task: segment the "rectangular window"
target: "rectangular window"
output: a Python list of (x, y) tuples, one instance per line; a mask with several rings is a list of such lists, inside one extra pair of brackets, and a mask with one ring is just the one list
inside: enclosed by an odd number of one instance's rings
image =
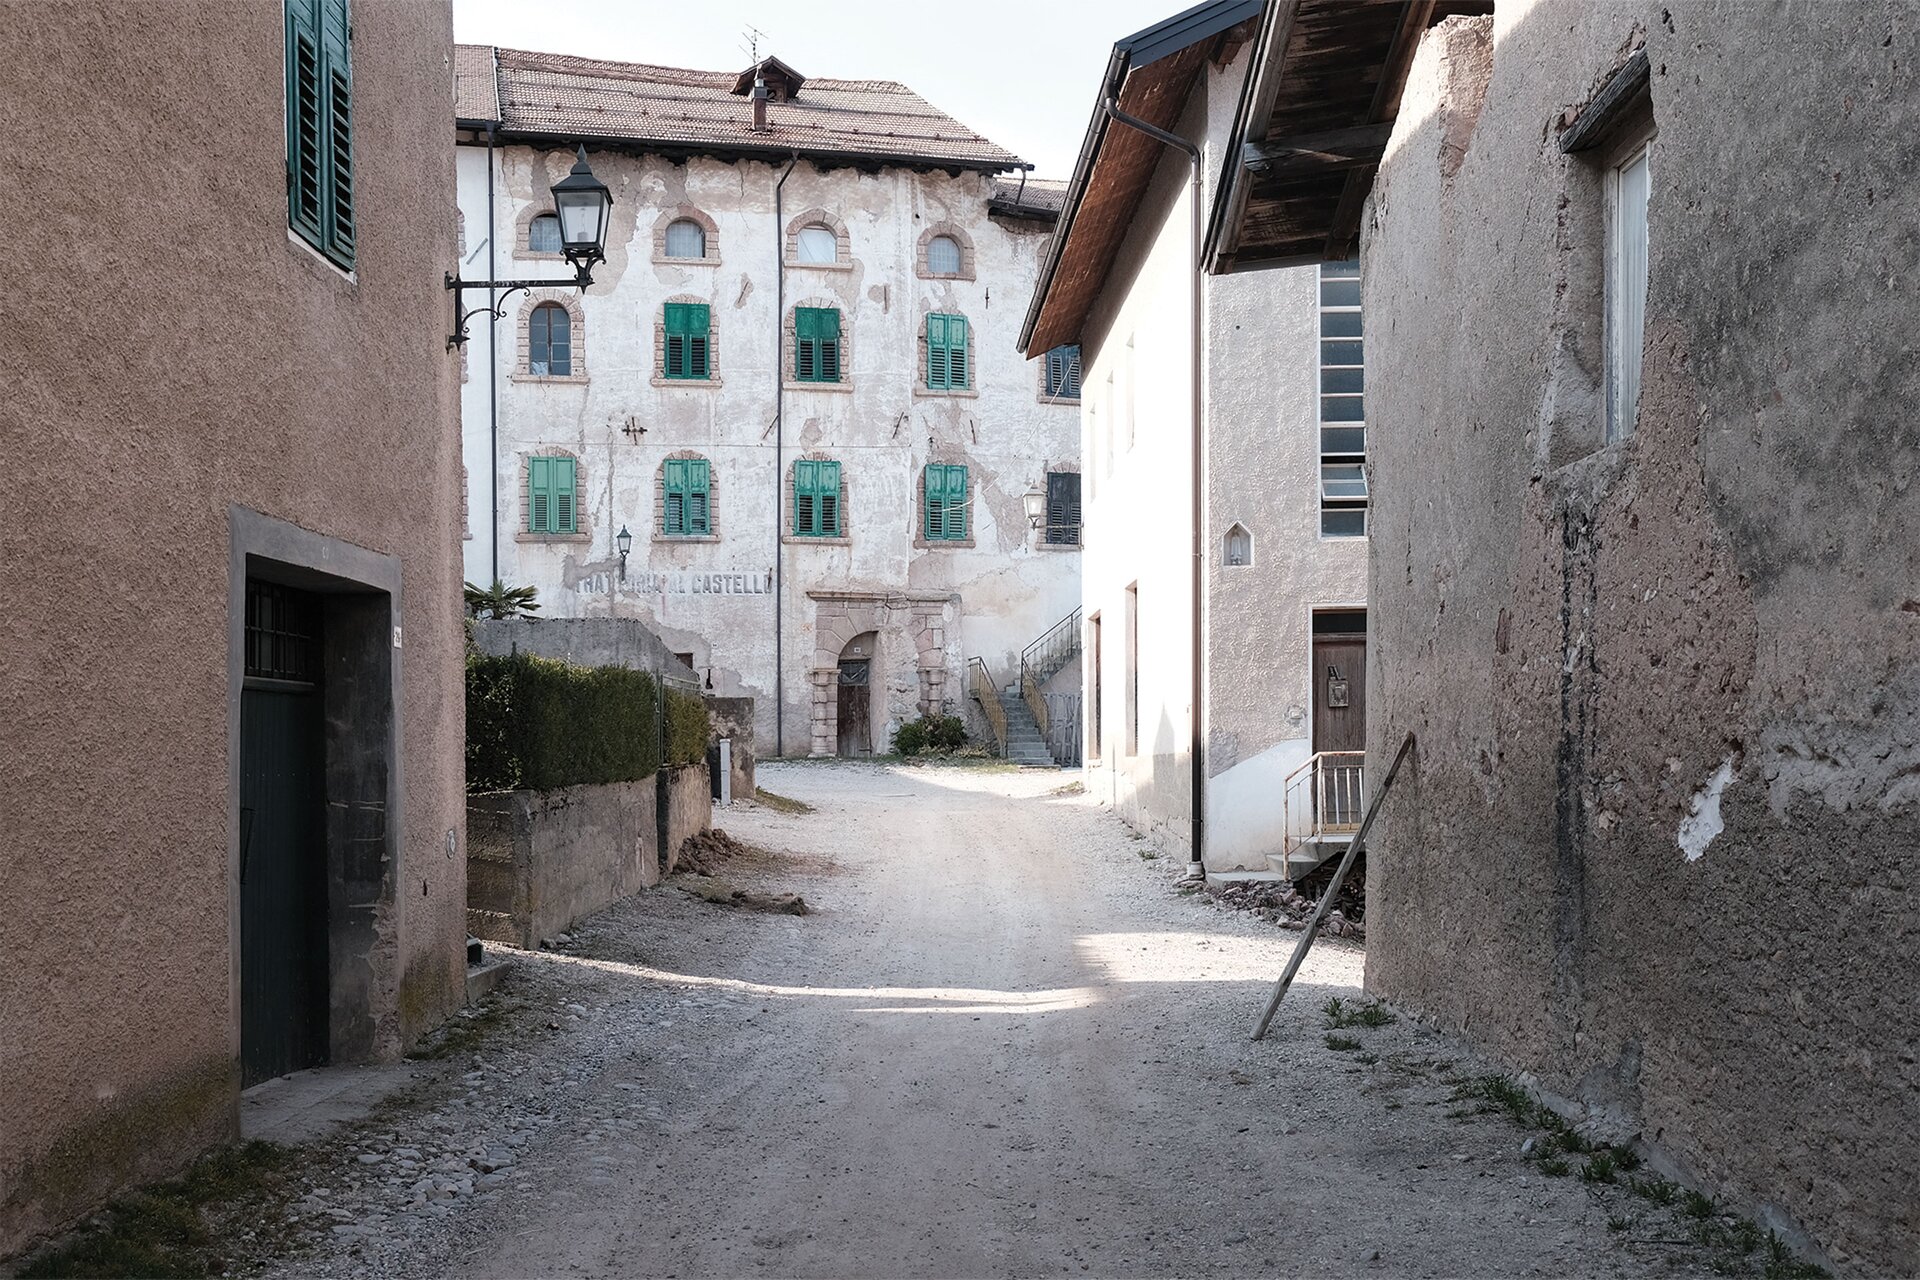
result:
[(353, 189), (350, 33), (347, 0), (285, 0), (285, 74), (289, 227), (334, 263), (351, 270), (355, 260), (355, 223)]
[(1087, 681), (1083, 696), (1085, 708), (1088, 738), (1085, 756), (1090, 760), (1099, 760), (1102, 754), (1102, 700), (1103, 696), (1102, 669), (1102, 635), (1101, 616), (1097, 612), (1089, 617), (1087, 647), (1089, 656)]
[(1081, 395), (1081, 367), (1080, 348), (1076, 343), (1052, 348), (1045, 356), (1045, 395), (1054, 398), (1079, 399)]
[(1361, 286), (1358, 261), (1321, 264), (1318, 281), (1320, 318), (1318, 447), (1321, 461), (1319, 495), (1321, 535), (1326, 538), (1365, 537), (1367, 530), (1368, 495), (1366, 472), (1364, 339), (1362, 335)]
[(572, 458), (539, 456), (528, 459), (528, 532), (549, 534), (571, 534), (578, 532), (576, 460)]
[(841, 340), (840, 313), (837, 309), (798, 307), (795, 311), (795, 354), (794, 365), (796, 381), (838, 383), (841, 379)]
[(665, 336), (664, 371), (666, 378), (703, 380), (710, 378), (710, 307), (704, 304), (666, 303), (664, 320)]
[(964, 541), (968, 536), (967, 495), (968, 478), (967, 466), (961, 465), (930, 464), (925, 468), (923, 512), (924, 536), (927, 541)]
[(1609, 173), (1609, 269), (1607, 297), (1608, 329), (1608, 407), (1606, 439), (1611, 442), (1625, 438), (1634, 428), (1641, 375), (1648, 265), (1648, 202), (1650, 187), (1649, 150), (1643, 143)]
[(1124, 754), (1131, 756), (1137, 755), (1139, 746), (1139, 659), (1139, 596), (1137, 583), (1126, 587), (1126, 640), (1125, 733)]
[(842, 533), (840, 463), (836, 461), (801, 460), (795, 463), (793, 502), (795, 535), (805, 537), (836, 537)]
[(707, 536), (711, 534), (710, 464), (704, 459), (669, 459), (664, 463), (662, 533), (670, 537)]
[(928, 315), (926, 322), (927, 361), (926, 384), (929, 390), (964, 389), (970, 387), (970, 361), (968, 351), (968, 322), (964, 316), (934, 313)]
[(1080, 541), (1081, 509), (1079, 474), (1070, 472), (1051, 472), (1047, 477), (1045, 542), (1054, 545), (1078, 545)]

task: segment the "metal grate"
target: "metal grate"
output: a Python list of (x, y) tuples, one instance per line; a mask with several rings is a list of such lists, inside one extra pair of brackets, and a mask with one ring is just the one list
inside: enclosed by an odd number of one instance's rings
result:
[(320, 673), (320, 609), (317, 597), (277, 584), (251, 580), (247, 582), (245, 636), (245, 676), (250, 677), (317, 683)]

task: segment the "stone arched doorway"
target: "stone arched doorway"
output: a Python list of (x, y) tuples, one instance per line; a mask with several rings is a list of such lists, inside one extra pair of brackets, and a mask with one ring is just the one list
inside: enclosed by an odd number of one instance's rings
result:
[[(851, 639), (840, 653), (837, 665), (836, 699), (836, 754), (845, 757), (869, 756), (874, 752), (874, 688), (879, 670), (877, 632), (869, 631)], [(884, 720), (883, 702), (879, 709)]]
[[(946, 627), (958, 597), (950, 593), (916, 592), (807, 592), (815, 607), (814, 631), (815, 647), (811, 670), (811, 738), (809, 754), (817, 758), (841, 754), (841, 657), (866, 658), (868, 665), (868, 752), (883, 748), (884, 728), (893, 718), (944, 710), (947, 692)], [(912, 707), (888, 705), (883, 653), (903, 664), (907, 653), (913, 654), (912, 671), (918, 695)], [(861, 644), (869, 651), (861, 656), (848, 651)]]

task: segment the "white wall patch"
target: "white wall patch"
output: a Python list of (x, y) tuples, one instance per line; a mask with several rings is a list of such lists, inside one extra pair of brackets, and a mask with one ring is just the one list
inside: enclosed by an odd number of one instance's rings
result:
[(1710, 843), (1724, 830), (1720, 809), (1721, 796), (1735, 775), (1735, 754), (1729, 753), (1701, 790), (1692, 797), (1690, 814), (1681, 822), (1676, 840), (1687, 861), (1695, 861), (1701, 857)]

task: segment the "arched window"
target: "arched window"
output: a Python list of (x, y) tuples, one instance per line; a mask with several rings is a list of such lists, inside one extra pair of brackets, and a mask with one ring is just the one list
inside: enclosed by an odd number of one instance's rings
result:
[(666, 257), (680, 259), (704, 259), (706, 255), (706, 237), (704, 229), (691, 219), (680, 219), (670, 224), (665, 231), (664, 249)]
[(940, 235), (929, 241), (927, 248), (927, 271), (939, 275), (959, 274), (962, 269), (962, 251), (957, 241), (950, 236)]
[(560, 223), (557, 215), (543, 214), (534, 218), (529, 225), (528, 240), (528, 251), (538, 253), (562, 253), (562, 243)]
[(838, 240), (832, 229), (820, 224), (812, 224), (800, 229), (796, 237), (796, 261), (802, 264), (823, 265), (833, 265), (838, 261)]
[(570, 317), (565, 308), (558, 303), (543, 303), (532, 311), (529, 324), (529, 372), (534, 376), (570, 376), (572, 367)]

